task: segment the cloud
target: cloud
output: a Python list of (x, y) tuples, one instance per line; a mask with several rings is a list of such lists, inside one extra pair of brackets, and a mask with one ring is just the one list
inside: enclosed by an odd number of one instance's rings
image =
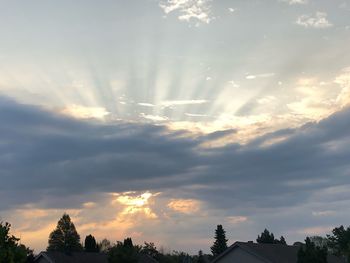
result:
[[(77, 223), (78, 229), (84, 233), (98, 233), (99, 239), (115, 231), (115, 236), (134, 235), (144, 240), (153, 238), (170, 245), (178, 245), (186, 237), (199, 246), (199, 240), (209, 246), (208, 231), (218, 223), (216, 218), (223, 218), (228, 222), (226, 230), (237, 238), (248, 240), (265, 227), (272, 226), (275, 233), (295, 230), (290, 238), (301, 239), (305, 233), (317, 232), (322, 227), (338, 224), (348, 217), (350, 195), (347, 190), (349, 186), (350, 130), (350, 108), (346, 108), (318, 122), (312, 122), (298, 128), (277, 131), (240, 144), (236, 142), (213, 147), (203, 147), (203, 142), (224, 137), (236, 132), (232, 130), (222, 131), (207, 137), (188, 137), (159, 125), (127, 123), (93, 123), (56, 114), (34, 106), (20, 104), (10, 99), (0, 98), (0, 180), (5, 183), (0, 185), (0, 211), (4, 220), (14, 220), (16, 226), (21, 225), (28, 235), (38, 235), (32, 239), (36, 242), (47, 242), (46, 235), (63, 210), (72, 213)], [(32, 216), (23, 210), (39, 211), (37, 215), (45, 232), (37, 232), (27, 224), (15, 219), (20, 214)], [(328, 222), (328, 217), (310, 213), (331, 210), (344, 212), (332, 215), (332, 222)]]
[(192, 105), (203, 104), (208, 103), (208, 100), (167, 100), (169, 101), (165, 101), (161, 102), (161, 106), (166, 107), (178, 106), (185, 105)]
[(227, 219), (229, 222), (229, 223), (233, 224), (237, 224), (245, 222), (249, 219), (248, 218), (244, 216), (229, 216), (231, 217), (227, 217)]
[(77, 118), (86, 119), (93, 118), (100, 119), (104, 119), (107, 115), (111, 114), (103, 107), (89, 107), (78, 105), (72, 105), (64, 108), (61, 112), (64, 114)]
[(213, 18), (212, 18), (211, 14), (210, 5), (211, 0), (168, 0), (166, 1), (161, 1), (159, 5), (163, 10), (167, 14), (174, 12), (178, 12), (178, 19), (182, 21), (186, 21), (188, 22), (194, 20), (194, 21), (209, 24)]
[(296, 24), (297, 24), (306, 28), (315, 28), (322, 29), (332, 27), (333, 25), (327, 18), (327, 13), (321, 12), (316, 12), (316, 13), (314, 16), (310, 15), (303, 15), (299, 17), (298, 18), (296, 22)]
[(173, 199), (172, 201), (171, 199), (167, 206), (171, 209), (177, 212), (188, 214), (194, 213), (198, 211), (200, 208), (200, 202), (196, 200), (190, 199)]
[(157, 122), (161, 122), (166, 121), (169, 119), (165, 116), (151, 115), (150, 114), (140, 113), (140, 117), (144, 118), (145, 119)]
[(156, 105), (149, 103), (138, 103), (139, 106), (150, 107), (155, 107)]
[(310, 1), (306, 0), (280, 0), (280, 1), (289, 3), (290, 5), (301, 4), (306, 4)]
[(252, 80), (258, 78), (265, 78), (272, 77), (276, 74), (274, 73), (262, 73), (264, 74), (251, 75), (247, 75), (246, 78), (248, 80)]

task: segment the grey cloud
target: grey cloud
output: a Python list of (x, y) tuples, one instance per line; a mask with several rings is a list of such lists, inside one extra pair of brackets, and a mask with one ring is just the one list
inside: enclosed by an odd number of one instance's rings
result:
[[(282, 130), (260, 137), (245, 145), (233, 144), (211, 149), (200, 148), (204, 138), (193, 139), (183, 137), (183, 132), (169, 132), (165, 127), (159, 126), (124, 123), (109, 124), (84, 122), (57, 115), (32, 106), (22, 105), (8, 99), (1, 98), (0, 103), (0, 165), (1, 169), (0, 178), (3, 183), (0, 187), (0, 196), (3, 201), (1, 209), (32, 202), (39, 202), (51, 207), (79, 206), (87, 197), (102, 193), (135, 190), (148, 190), (161, 191), (170, 197), (195, 198), (204, 201), (210, 207), (215, 207), (228, 215), (234, 211), (253, 216), (267, 209), (281, 209), (285, 207), (294, 207), (315, 199), (318, 192), (325, 192), (324, 203), (335, 201), (334, 195), (326, 189), (350, 183), (348, 178), (350, 151), (348, 146), (350, 141), (350, 109), (345, 109), (318, 123), (310, 123), (299, 128)], [(229, 130), (208, 135), (208, 140), (222, 137), (234, 131)], [(284, 141), (269, 145), (263, 143), (282, 136), (287, 137)], [(340, 194), (342, 199), (347, 200), (349, 195)]]

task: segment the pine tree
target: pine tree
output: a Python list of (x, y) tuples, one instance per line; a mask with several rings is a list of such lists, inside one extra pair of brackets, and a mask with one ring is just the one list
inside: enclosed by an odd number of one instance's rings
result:
[(276, 243), (275, 241), (274, 234), (269, 232), (266, 228), (261, 234), (261, 237), (260, 234), (256, 240), (257, 242), (258, 243), (272, 244)]
[(218, 256), (220, 254), (227, 249), (227, 240), (225, 235), (225, 231), (222, 226), (223, 225), (217, 225), (217, 229), (215, 231), (215, 240), (213, 246), (211, 247), (211, 251), (214, 257)]
[(84, 250), (87, 252), (98, 252), (99, 250), (98, 246), (94, 237), (90, 234), (91, 235), (86, 236), (84, 244)]
[(82, 247), (80, 243), (80, 237), (76, 230), (76, 229), (68, 214), (64, 214), (60, 220), (58, 221), (56, 229), (51, 232), (49, 238), (47, 250), (50, 251), (59, 251), (67, 253), (81, 251)]

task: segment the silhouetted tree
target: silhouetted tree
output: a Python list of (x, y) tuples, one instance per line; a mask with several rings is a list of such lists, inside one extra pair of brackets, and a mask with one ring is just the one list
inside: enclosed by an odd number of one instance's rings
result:
[(314, 243), (316, 247), (327, 247), (327, 249), (329, 245), (329, 241), (328, 238), (320, 236), (312, 236), (310, 237), (309, 237), (311, 242)]
[(159, 260), (159, 256), (160, 254), (153, 242), (149, 242), (151, 243), (144, 242), (144, 246), (142, 248), (140, 252), (149, 256), (153, 258), (154, 259)]
[(332, 235), (327, 235), (329, 241), (328, 244), (330, 249), (335, 255), (339, 256), (343, 256), (348, 259), (348, 262), (350, 262), (350, 229), (349, 227), (345, 229), (342, 225), (339, 227), (337, 227), (332, 230)]
[(327, 263), (327, 248), (325, 247), (319, 248), (321, 247), (316, 247), (314, 243), (307, 237), (305, 241), (305, 246), (300, 247), (299, 251), (298, 252), (298, 259), (297, 263)]
[(202, 250), (199, 250), (198, 255), (197, 263), (206, 263)]
[(99, 248), (94, 237), (90, 234), (91, 235), (86, 236), (84, 244), (84, 250), (87, 252), (99, 252)]
[(258, 244), (259, 243), (271, 244), (275, 243), (275, 241), (274, 234), (269, 232), (266, 228), (261, 234), (261, 236), (260, 234), (256, 240)]
[(141, 248), (141, 247), (133, 245), (132, 240), (131, 238), (126, 238), (123, 243), (119, 241), (118, 240), (117, 244), (110, 248), (108, 254), (108, 262), (111, 263), (137, 263), (138, 261), (139, 255)]
[(50, 251), (59, 251), (67, 253), (81, 251), (82, 247), (80, 243), (80, 237), (76, 230), (76, 229), (68, 214), (63, 214), (62, 218), (58, 221), (56, 229), (51, 232), (49, 238), (47, 250)]
[(98, 242), (99, 251), (103, 252), (105, 253), (109, 251), (109, 250), (112, 246), (111, 242), (107, 239), (106, 238), (104, 239), (99, 243)]
[(222, 226), (223, 225), (217, 225), (217, 229), (215, 231), (215, 235), (214, 239), (215, 239), (213, 246), (211, 246), (211, 251), (214, 257), (217, 256), (227, 249), (227, 242), (228, 240), (226, 238), (225, 231)]
[(258, 242), (256, 243), (274, 244), (278, 244), (287, 245), (285, 238), (282, 235), (279, 240), (277, 239), (275, 239), (274, 235), (271, 231), (271, 234), (266, 228), (261, 234), (261, 236), (260, 234), (256, 240)]
[(10, 235), (10, 231), (11, 225), (7, 223), (0, 222), (0, 263), (23, 263), (30, 262), (31, 259), (33, 255), (31, 250), (27, 248), (23, 245), (18, 244), (19, 239), (12, 235)]
[(287, 245), (285, 238), (282, 236), (281, 235), (280, 240), (276, 240), (277, 242), (276, 243), (278, 244)]

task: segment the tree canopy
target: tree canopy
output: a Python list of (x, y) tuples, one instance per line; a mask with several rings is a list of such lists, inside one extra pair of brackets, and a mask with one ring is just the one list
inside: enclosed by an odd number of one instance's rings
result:
[(118, 241), (114, 246), (109, 249), (108, 256), (108, 262), (111, 263), (138, 263), (139, 253), (141, 249), (142, 248), (138, 246), (134, 246), (131, 238), (127, 238), (122, 242)]
[(332, 230), (332, 235), (327, 235), (329, 243), (328, 244), (331, 251), (336, 255), (341, 256), (345, 256), (348, 260), (349, 263), (350, 261), (350, 227), (347, 227), (346, 230), (342, 224), (340, 227), (337, 227)]
[(91, 234), (87, 236), (86, 236), (84, 244), (84, 250), (87, 252), (99, 252), (99, 247), (96, 242), (95, 238)]
[(55, 230), (50, 233), (47, 250), (50, 251), (58, 251), (68, 253), (80, 251), (83, 249), (80, 243), (80, 237), (76, 230), (76, 229), (68, 214), (64, 214), (58, 222)]
[(23, 245), (21, 245), (18, 243), (20, 239), (10, 234), (10, 230), (11, 226), (10, 224), (6, 222), (7, 223), (0, 222), (0, 263), (22, 263), (29, 262), (33, 258), (32, 251)]
[(211, 247), (211, 251), (214, 257), (218, 256), (220, 254), (227, 249), (227, 244), (226, 233), (222, 226), (223, 225), (217, 225), (217, 229), (215, 231), (215, 235), (214, 239), (215, 239), (214, 243)]
[(266, 229), (260, 234), (262, 235), (258, 235), (258, 238), (256, 239), (257, 243), (274, 244), (280, 244), (285, 245), (287, 244), (285, 239), (282, 235), (279, 240), (275, 238), (273, 233)]
[(305, 240), (305, 246), (301, 246), (298, 252), (298, 259), (297, 263), (327, 263), (327, 248), (325, 247), (321, 247), (315, 246), (315, 244), (311, 241), (309, 237), (308, 236)]

